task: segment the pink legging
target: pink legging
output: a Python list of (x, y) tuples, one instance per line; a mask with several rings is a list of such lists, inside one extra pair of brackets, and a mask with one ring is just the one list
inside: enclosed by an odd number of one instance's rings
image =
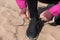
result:
[(20, 9), (26, 8), (27, 7), (26, 2), (26, 0), (16, 0), (16, 2), (18, 5)]
[(60, 1), (59, 3), (53, 6), (49, 9), (49, 11), (53, 16), (57, 16), (60, 15)]

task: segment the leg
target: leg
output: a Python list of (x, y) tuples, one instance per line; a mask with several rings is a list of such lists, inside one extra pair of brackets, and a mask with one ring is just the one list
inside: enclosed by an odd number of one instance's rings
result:
[(37, 5), (37, 0), (27, 0), (27, 3), (30, 14), (30, 18), (31, 18), (27, 31), (27, 37), (31, 38), (35, 38), (37, 35), (37, 26), (38, 18)]
[(54, 1), (50, 0), (38, 0), (41, 2), (49, 4), (55, 4), (59, 2), (60, 0), (52, 0)]
[(36, 17), (37, 18), (38, 17), (37, 6), (37, 0), (27, 0), (27, 3), (30, 14), (30, 18)]

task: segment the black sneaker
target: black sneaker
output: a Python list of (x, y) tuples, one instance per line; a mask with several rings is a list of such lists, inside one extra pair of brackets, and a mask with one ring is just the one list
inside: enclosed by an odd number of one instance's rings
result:
[(53, 26), (57, 26), (58, 25), (54, 22), (52, 23), (48, 23)]
[(38, 19), (34, 18), (31, 18), (29, 25), (29, 26), (26, 33), (27, 37), (31, 38), (35, 38), (37, 36), (38, 30), (37, 32), (38, 27), (37, 29), (38, 22)]

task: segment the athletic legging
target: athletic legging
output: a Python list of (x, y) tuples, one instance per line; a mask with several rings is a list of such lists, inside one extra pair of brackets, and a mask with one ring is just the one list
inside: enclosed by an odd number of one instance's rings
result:
[[(36, 18), (40, 17), (38, 15), (37, 7), (37, 4), (38, 0), (26, 0), (27, 2), (28, 7), (30, 15), (30, 18), (36, 17)], [(39, 0), (40, 2), (52, 4), (56, 4), (59, 0)]]

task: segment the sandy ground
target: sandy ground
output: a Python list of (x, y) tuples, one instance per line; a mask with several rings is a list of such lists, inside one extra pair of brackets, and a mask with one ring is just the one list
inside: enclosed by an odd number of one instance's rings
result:
[[(21, 19), (19, 15), (20, 11), (20, 10), (17, 5), (15, 1), (16, 0), (0, 0), (0, 40), (26, 40), (26, 36), (25, 33), (28, 26), (29, 20), (28, 22), (27, 18), (24, 25), (20, 25), (23, 24), (23, 22), (22, 17)], [(48, 25), (50, 24), (45, 24), (40, 34), (39, 35), (38, 39), (36, 40), (60, 40), (60, 26), (56, 26), (56, 27)], [(44, 4), (39, 4), (39, 5), (44, 6), (42, 5), (47, 6)]]

